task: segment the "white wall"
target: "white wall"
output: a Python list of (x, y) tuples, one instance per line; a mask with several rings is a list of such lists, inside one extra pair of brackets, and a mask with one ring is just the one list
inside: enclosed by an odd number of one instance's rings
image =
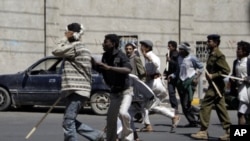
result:
[[(51, 52), (54, 47), (54, 40), (57, 40), (63, 36), (66, 25), (72, 22), (79, 22), (84, 24), (87, 29), (83, 40), (88, 48), (94, 53), (103, 53), (101, 45), (105, 34), (114, 33), (121, 35), (138, 35), (139, 40), (148, 39), (152, 40), (155, 46), (154, 51), (161, 57), (162, 63), (162, 71), (165, 66), (165, 54), (167, 50), (166, 46), (169, 40), (176, 40), (178, 43), (180, 38), (181, 42), (186, 41), (194, 46), (193, 51), (195, 51), (195, 45), (196, 41), (206, 41), (206, 35), (213, 33), (217, 33), (221, 35), (221, 48), (226, 55), (230, 65), (235, 57), (235, 51), (236, 43), (241, 40), (250, 41), (249, 36), (250, 35), (249, 14), (250, 9), (249, 0), (181, 0), (181, 28), (179, 37), (179, 0), (107, 0), (105, 1), (95, 0), (6, 0), (0, 0), (0, 7), (0, 73), (12, 73), (23, 69), (38, 59), (46, 55), (51, 55)], [(46, 24), (44, 24), (44, 18), (46, 18)], [(44, 12), (44, 4), (46, 4), (45, 10)]]

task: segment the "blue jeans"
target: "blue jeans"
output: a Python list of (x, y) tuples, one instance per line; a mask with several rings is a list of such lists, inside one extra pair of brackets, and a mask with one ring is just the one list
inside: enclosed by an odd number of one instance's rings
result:
[(64, 137), (64, 141), (77, 141), (77, 133), (83, 136), (88, 139), (88, 140), (93, 141), (98, 139), (102, 133), (102, 131), (98, 130), (96, 130), (87, 125), (82, 123), (77, 120), (76, 119), (80, 109), (81, 109), (82, 105), (86, 99), (85, 97), (73, 93), (66, 97), (67, 103), (64, 115), (63, 121)]

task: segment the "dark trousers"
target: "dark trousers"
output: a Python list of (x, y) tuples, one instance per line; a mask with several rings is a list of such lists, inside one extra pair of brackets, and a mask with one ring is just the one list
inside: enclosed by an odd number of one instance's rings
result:
[(170, 79), (172, 80), (168, 81), (168, 87), (169, 99), (172, 109), (173, 107), (176, 111), (177, 113), (178, 109), (178, 102), (176, 96), (176, 79)]
[(192, 78), (189, 78), (184, 81), (178, 80), (177, 84), (177, 88), (179, 95), (182, 108), (183, 112), (183, 113), (190, 124), (198, 124), (199, 120), (198, 122), (199, 112), (199, 108), (196, 107), (192, 105), (193, 95), (195, 90), (195, 86), (193, 86), (192, 82)]
[(196, 107), (191, 104), (193, 102), (191, 101), (190, 101), (187, 94), (183, 93), (181, 93), (180, 96), (180, 100), (183, 111), (183, 113), (190, 124), (198, 124), (199, 108)]

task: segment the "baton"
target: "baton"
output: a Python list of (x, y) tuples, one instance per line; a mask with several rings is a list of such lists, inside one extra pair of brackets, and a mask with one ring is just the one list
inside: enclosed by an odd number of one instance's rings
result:
[[(167, 61), (166, 64), (166, 71), (170, 70), (169, 69), (169, 61)], [(171, 57), (170, 56), (170, 52), (168, 48), (167, 54), (167, 58)]]
[[(222, 96), (218, 88), (215, 83), (214, 83), (212, 79), (210, 79), (212, 83), (212, 84), (219, 96), (219, 97), (223, 97)], [(208, 76), (209, 74), (207, 70), (206, 69), (205, 71)]]
[(221, 76), (226, 77), (237, 80), (242, 81), (244, 81), (244, 79), (237, 77), (227, 75), (221, 74)]
[(57, 104), (61, 99), (62, 97), (61, 95), (50, 108), (47, 112), (40, 120), (32, 129), (27, 135), (25, 138), (25, 139), (29, 139), (31, 135), (35, 132), (38, 127), (46, 117), (52, 110)]

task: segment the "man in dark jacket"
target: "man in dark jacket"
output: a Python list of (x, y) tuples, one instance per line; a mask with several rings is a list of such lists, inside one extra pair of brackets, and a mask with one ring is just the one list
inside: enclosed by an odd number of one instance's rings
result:
[(174, 41), (169, 41), (168, 44), (168, 50), (169, 50), (167, 54), (166, 55), (166, 61), (168, 65), (166, 65), (166, 68), (163, 73), (165, 77), (165, 80), (167, 80), (168, 91), (169, 95), (169, 99), (171, 106), (171, 107), (175, 109), (176, 113), (178, 113), (178, 102), (176, 96), (176, 86), (177, 78), (174, 78), (170, 77), (171, 74), (176, 72), (178, 68), (178, 58), (177, 43)]
[(119, 43), (119, 37), (115, 34), (109, 34), (105, 36), (103, 45), (104, 53), (102, 58), (102, 62), (96, 62), (92, 60), (96, 70), (103, 74), (104, 79), (106, 83), (111, 89), (110, 100), (111, 100), (109, 108), (107, 115), (107, 141), (116, 141), (117, 137), (117, 117), (119, 116), (123, 126), (122, 136), (122, 140), (133, 140), (133, 137), (129, 136), (133, 132), (130, 126), (130, 116), (128, 110), (131, 104), (133, 92), (129, 82), (129, 73), (131, 73), (132, 68), (130, 64), (129, 58), (121, 51), (123, 50), (118, 49)]

